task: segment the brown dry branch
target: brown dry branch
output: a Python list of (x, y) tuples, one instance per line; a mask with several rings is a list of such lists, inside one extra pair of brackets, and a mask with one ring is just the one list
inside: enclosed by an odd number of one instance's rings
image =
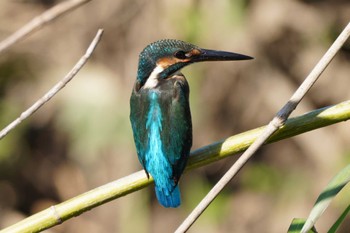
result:
[(85, 53), (71, 70), (64, 78), (53, 87), (42, 97), (38, 100), (30, 107), (25, 111), (16, 119), (7, 126), (2, 130), (0, 132), (0, 140), (6, 136), (6, 135), (23, 121), (34, 113), (47, 102), (63, 88), (65, 87), (68, 82), (72, 80), (75, 76), (86, 63), (91, 56), (101, 38), (103, 33), (103, 29), (99, 29), (95, 37), (88, 48)]
[[(29, 232), (39, 232), (63, 223), (68, 220), (96, 207), (139, 190), (148, 186), (153, 182), (152, 178), (148, 179), (144, 171), (139, 171), (81, 194), (70, 199), (41, 211), (18, 222), (4, 229), (0, 230), (0, 233)], [(267, 142), (270, 143), (334, 124), (350, 119), (350, 100), (333, 106), (322, 108), (288, 120), (284, 127), (280, 128)], [(226, 139), (198, 149), (192, 152), (189, 161), (186, 171), (209, 164), (221, 159), (234, 155), (247, 149), (264, 130), (265, 126), (232, 136)]]
[(80, 6), (92, 0), (70, 0), (61, 3), (51, 8), (40, 15), (36, 17), (21, 28), (8, 37), (4, 40), (0, 42), (0, 53), (4, 51), (9, 48), (17, 42), (23, 39), (32, 33), (38, 30), (47, 24), (59, 17), (70, 11), (75, 9)]
[(271, 135), (284, 125), (287, 119), (320, 76), (349, 37), (350, 35), (350, 21), (345, 28), (332, 45), (313, 69), (289, 100), (280, 110), (272, 120), (263, 132), (232, 166), (195, 208), (179, 227), (176, 231), (176, 233), (186, 232), (205, 210), (223, 189), (233, 178), (254, 154), (268, 139)]

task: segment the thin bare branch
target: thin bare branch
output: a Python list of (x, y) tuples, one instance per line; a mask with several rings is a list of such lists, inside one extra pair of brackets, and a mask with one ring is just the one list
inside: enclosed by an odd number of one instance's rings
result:
[(10, 47), (17, 42), (25, 38), (25, 37), (38, 30), (47, 24), (66, 13), (77, 8), (78, 7), (92, 0), (70, 0), (61, 3), (51, 8), (40, 15), (36, 17), (11, 35), (0, 43), (0, 53), (4, 51)]
[(284, 125), (289, 116), (317, 80), (322, 73), (348, 38), (350, 35), (350, 21), (343, 31), (321, 59), (285, 105), (281, 109), (265, 129), (264, 131), (233, 165), (219, 181), (202, 200), (184, 221), (175, 232), (178, 233), (186, 232), (199, 217), (222, 190), (233, 178), (253, 155), (265, 142), (271, 135)]
[[(20, 221), (13, 225), (1, 230), (0, 233), (12, 233), (39, 232), (57, 225), (105, 203), (124, 196), (148, 186), (154, 181), (151, 177), (149, 180), (143, 170), (124, 177), (117, 180), (94, 189), (39, 212)], [(288, 120), (284, 127), (280, 128), (266, 143), (271, 143), (277, 141), (330, 125), (349, 120), (350, 118), (350, 100), (331, 106), (322, 108)], [(248, 146), (252, 144), (265, 128), (265, 126), (232, 136), (224, 140), (203, 147), (191, 152), (191, 154), (186, 171), (203, 166), (228, 157), (246, 150)]]
[(2, 130), (0, 132), (0, 141), (4, 137), (24, 120), (30, 116), (46, 103), (64, 87), (65, 87), (68, 82), (72, 80), (79, 71), (85, 64), (90, 57), (97, 45), (100, 40), (103, 33), (103, 29), (99, 29), (95, 37), (86, 51), (86, 52), (80, 59), (68, 74), (42, 97), (37, 101), (17, 118)]

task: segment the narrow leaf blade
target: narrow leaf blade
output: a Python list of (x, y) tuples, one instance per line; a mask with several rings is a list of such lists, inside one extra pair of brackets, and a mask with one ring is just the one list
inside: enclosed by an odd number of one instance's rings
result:
[(330, 203), (334, 198), (350, 180), (350, 163), (349, 165), (342, 169), (329, 183), (324, 190), (317, 199), (315, 204), (301, 231), (301, 233), (307, 233), (312, 227), (320, 217), (329, 205)]

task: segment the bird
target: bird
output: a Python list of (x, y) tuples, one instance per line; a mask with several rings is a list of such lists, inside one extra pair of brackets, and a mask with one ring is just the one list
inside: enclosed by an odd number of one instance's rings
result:
[(214, 50), (204, 49), (197, 46), (180, 40), (170, 39), (162, 39), (147, 45), (140, 54), (136, 80), (133, 87), (130, 99), (130, 118), (136, 150), (138, 158), (146, 173), (148, 179), (152, 176), (155, 186), (155, 193), (159, 203), (163, 206), (169, 208), (173, 208), (178, 207), (181, 203), (181, 199), (180, 190), (178, 186), (179, 180), (186, 166), (192, 145), (192, 124), (189, 100), (189, 85), (185, 77), (180, 71), (183, 67), (195, 63), (207, 61), (219, 61), (242, 60), (252, 59), (252, 57), (246, 55), (230, 52)]

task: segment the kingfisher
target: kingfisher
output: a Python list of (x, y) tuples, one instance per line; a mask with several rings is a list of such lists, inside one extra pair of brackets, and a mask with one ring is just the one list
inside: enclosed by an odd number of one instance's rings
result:
[(184, 67), (190, 64), (205, 61), (218, 61), (241, 60), (253, 59), (252, 57), (236, 53), (222, 51), (203, 49), (197, 46), (183, 41), (171, 39), (164, 39), (152, 43), (145, 47), (139, 56), (139, 61), (136, 82), (135, 80), (130, 100), (130, 119), (137, 152), (138, 158), (145, 171), (148, 178), (150, 173), (154, 180), (156, 197), (161, 205), (174, 208), (179, 206), (181, 202), (180, 191), (178, 185), (179, 180), (186, 166), (192, 144), (192, 125), (189, 101), (189, 86), (185, 76), (179, 71)]

